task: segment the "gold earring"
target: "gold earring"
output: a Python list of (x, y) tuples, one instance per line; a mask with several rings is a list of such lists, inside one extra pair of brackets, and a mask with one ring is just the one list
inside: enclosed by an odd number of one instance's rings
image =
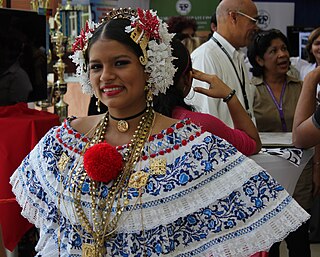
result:
[(152, 107), (153, 105), (153, 94), (151, 89), (151, 85), (149, 85), (147, 86), (147, 90), (146, 97), (147, 107)]
[(100, 99), (97, 99), (96, 104), (98, 113), (99, 112), (101, 111), (100, 106)]

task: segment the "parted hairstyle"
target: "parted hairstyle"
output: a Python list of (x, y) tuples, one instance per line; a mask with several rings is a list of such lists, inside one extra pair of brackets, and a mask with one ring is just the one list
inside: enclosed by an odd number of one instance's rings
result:
[(130, 34), (125, 32), (125, 27), (130, 25), (131, 21), (128, 19), (123, 18), (119, 18), (117, 19), (113, 19), (107, 22), (103, 25), (98, 27), (95, 31), (92, 37), (90, 38), (88, 47), (86, 51), (85, 58), (86, 64), (88, 64), (89, 58), (88, 54), (92, 46), (97, 40), (102, 39), (110, 39), (115, 40), (121, 43), (130, 47), (138, 57), (143, 56), (143, 54), (139, 44), (137, 44), (130, 38)]
[(312, 50), (312, 45), (316, 39), (320, 36), (320, 27), (317, 28), (311, 32), (308, 38), (308, 43), (307, 41), (306, 47), (305, 49), (307, 54), (308, 62), (313, 63), (317, 62), (316, 61), (316, 59), (311, 50)]
[(264, 68), (257, 63), (256, 58), (258, 55), (262, 60), (264, 56), (264, 55), (269, 47), (270, 47), (272, 40), (276, 39), (280, 39), (284, 42), (288, 49), (288, 40), (286, 36), (279, 30), (275, 29), (271, 29), (269, 30), (262, 30), (255, 34), (253, 42), (248, 46), (247, 56), (252, 66), (253, 67), (249, 70), (252, 72), (253, 76), (259, 77), (263, 75)]

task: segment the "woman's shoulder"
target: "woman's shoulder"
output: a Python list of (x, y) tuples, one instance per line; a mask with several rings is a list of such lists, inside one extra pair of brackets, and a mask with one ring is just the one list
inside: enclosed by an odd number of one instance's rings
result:
[(81, 117), (73, 117), (69, 118), (69, 122), (70, 126), (71, 127), (76, 131), (82, 134), (86, 134), (94, 127), (100, 122), (104, 115), (105, 114), (99, 114), (101, 115), (96, 115)]
[(101, 119), (101, 115), (90, 117), (80, 117), (70, 116), (62, 122), (63, 123), (59, 126), (54, 127), (49, 130), (39, 143), (38, 146), (42, 149), (47, 148), (54, 149), (54, 151), (69, 150), (75, 153), (81, 153), (85, 148), (85, 147), (90, 140), (88, 133), (97, 124), (94, 122), (99, 122)]
[(295, 68), (298, 73), (300, 79), (303, 80), (306, 75), (307, 74), (312, 70), (315, 68), (315, 63), (311, 63), (299, 57), (290, 57), (291, 65)]
[(186, 109), (182, 107), (176, 107), (173, 112), (173, 117), (174, 117), (181, 120), (184, 119), (191, 119), (192, 121), (193, 122), (198, 125), (202, 125), (203, 122), (210, 123), (217, 120), (217, 118), (216, 117), (212, 115), (207, 113), (203, 113), (195, 111), (191, 111)]
[(257, 77), (258, 76), (252, 76), (252, 78), (250, 82), (250, 85), (258, 87), (262, 85), (263, 85), (263, 78), (261, 76)]
[(157, 134), (164, 130), (168, 129), (170, 127), (175, 126), (173, 125), (180, 121), (177, 119), (171, 118), (166, 116), (159, 113), (156, 113), (157, 117), (155, 122), (153, 126), (153, 134)]
[(287, 74), (287, 85), (290, 87), (296, 87), (301, 89), (303, 82), (303, 81), (299, 79), (299, 77), (294, 76), (290, 74)]

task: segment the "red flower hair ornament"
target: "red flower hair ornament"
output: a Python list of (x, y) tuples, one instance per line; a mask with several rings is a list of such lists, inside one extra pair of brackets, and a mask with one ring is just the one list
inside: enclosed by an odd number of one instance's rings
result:
[(75, 53), (68, 58), (72, 59), (72, 62), (76, 64), (76, 76), (79, 77), (81, 87), (83, 92), (92, 96), (94, 92), (89, 80), (89, 71), (87, 67), (86, 66), (84, 54), (88, 46), (89, 39), (92, 37), (95, 30), (100, 24), (92, 21), (87, 21), (85, 26), (86, 27), (81, 30), (80, 35), (76, 37), (75, 41), (72, 46), (72, 50)]
[(145, 66), (145, 71), (149, 74), (148, 85), (150, 85), (153, 95), (157, 95), (160, 93), (165, 93), (169, 86), (173, 84), (173, 79), (176, 69), (172, 62), (176, 58), (172, 56), (171, 46), (170, 43), (174, 35), (173, 33), (168, 33), (167, 26), (157, 15), (157, 12), (152, 10), (143, 10), (138, 7), (136, 16), (131, 17), (131, 24), (125, 28), (126, 32), (131, 34), (133, 41), (140, 45), (143, 55), (144, 56), (139, 58), (141, 64)]
[[(172, 56), (171, 45), (170, 43), (174, 35), (174, 34), (168, 32), (166, 23), (159, 18), (156, 11), (150, 10), (143, 10), (139, 8), (137, 10), (133, 10), (130, 8), (119, 8), (108, 12), (101, 24), (108, 22), (112, 19), (125, 18), (131, 21), (130, 25), (125, 27), (125, 31), (135, 43), (139, 45), (143, 53), (139, 58), (140, 63), (145, 67), (145, 72), (149, 74), (148, 84), (154, 96), (160, 93), (165, 93), (169, 86), (173, 84), (173, 79), (176, 69), (172, 62), (176, 58)], [(70, 57), (76, 66), (76, 76), (79, 77), (79, 81), (83, 92), (87, 94), (93, 95), (94, 91), (90, 83), (89, 76), (89, 69), (86, 68), (84, 53), (87, 48), (89, 39), (92, 37), (96, 28), (100, 25), (91, 21), (87, 23), (85, 27), (75, 41), (73, 48), (74, 54)]]
[(106, 143), (99, 143), (87, 149), (84, 155), (84, 167), (88, 175), (92, 180), (107, 183), (117, 178), (123, 166), (122, 156), (116, 149), (116, 148)]
[(148, 38), (160, 39), (159, 30), (160, 22), (155, 12), (148, 10), (145, 11), (139, 8), (137, 10), (138, 17), (132, 19), (131, 25), (133, 28), (138, 27), (142, 30), (147, 34)]

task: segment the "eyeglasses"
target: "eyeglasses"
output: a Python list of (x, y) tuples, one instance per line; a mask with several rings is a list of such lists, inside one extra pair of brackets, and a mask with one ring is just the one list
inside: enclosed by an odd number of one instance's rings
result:
[(247, 18), (253, 22), (253, 23), (257, 24), (259, 20), (257, 19), (259, 18), (254, 18), (240, 11), (235, 11), (235, 13), (236, 13)]
[(261, 30), (256, 33), (255, 38), (255, 43), (258, 44), (259, 44), (259, 43), (261, 39), (262, 38), (269, 37), (267, 36), (272, 35), (273, 38), (280, 38), (280, 39), (285, 37), (281, 31), (277, 29), (271, 29), (269, 30)]

